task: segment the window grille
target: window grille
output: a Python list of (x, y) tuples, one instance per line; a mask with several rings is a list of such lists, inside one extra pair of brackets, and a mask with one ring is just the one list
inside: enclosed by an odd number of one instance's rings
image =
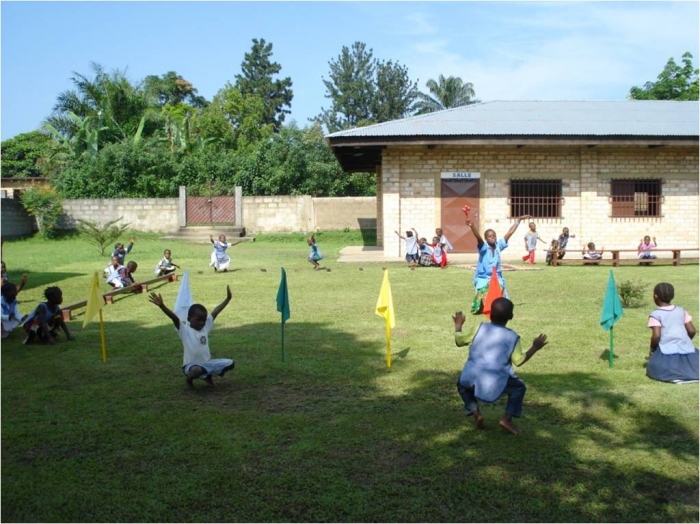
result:
[(526, 180), (511, 180), (509, 204), (511, 217), (517, 217), (523, 215), (530, 215), (536, 218), (561, 218), (561, 214), (563, 202), (562, 193), (562, 180), (548, 180), (528, 179)]
[(610, 200), (612, 217), (660, 217), (663, 198), (661, 191), (661, 179), (647, 179), (643, 180), (629, 179), (613, 179), (611, 182), (611, 195)]

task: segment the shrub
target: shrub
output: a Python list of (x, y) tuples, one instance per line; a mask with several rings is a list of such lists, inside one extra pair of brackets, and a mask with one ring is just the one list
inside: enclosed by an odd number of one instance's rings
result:
[(621, 280), (618, 284), (618, 289), (623, 306), (633, 308), (639, 307), (641, 304), (646, 294), (647, 285), (638, 280)]
[(104, 255), (105, 248), (121, 236), (130, 224), (116, 225), (124, 217), (119, 217), (118, 219), (109, 221), (102, 225), (99, 225), (91, 221), (81, 219), (77, 219), (78, 224), (76, 228), (88, 241), (98, 247), (101, 255)]
[(55, 190), (50, 187), (38, 187), (26, 190), (21, 194), (20, 199), (28, 214), (36, 218), (37, 225), (39, 232), (43, 238), (53, 238), (55, 235), (55, 228), (63, 211), (62, 202)]

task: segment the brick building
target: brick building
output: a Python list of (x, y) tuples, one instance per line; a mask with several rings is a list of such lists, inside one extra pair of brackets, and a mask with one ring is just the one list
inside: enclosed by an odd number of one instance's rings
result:
[[(697, 102), (650, 101), (592, 102), (542, 101), (499, 101), (477, 104), (336, 133), (326, 136), (330, 146), (346, 172), (365, 171), (377, 173), (377, 241), (386, 257), (403, 256), (404, 245), (393, 232), (415, 229), (430, 240), (436, 227), (441, 226), (457, 252), (475, 252), (476, 241), (465, 225), (461, 206), (468, 204), (479, 232), (492, 227), (501, 237), (519, 214), (532, 214), (542, 237), (547, 240), (558, 235), (566, 225), (577, 238), (568, 247), (578, 247), (588, 240), (609, 248), (635, 248), (644, 235), (656, 236), (660, 246), (698, 247), (698, 169), (699, 119)], [(510, 244), (527, 231), (522, 225)]]

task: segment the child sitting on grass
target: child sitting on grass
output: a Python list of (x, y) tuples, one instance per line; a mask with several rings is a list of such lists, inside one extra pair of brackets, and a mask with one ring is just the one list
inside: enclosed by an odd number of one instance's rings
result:
[(498, 425), (512, 434), (520, 434), (520, 429), (512, 423), (512, 418), (521, 416), (522, 406), (526, 389), (525, 383), (515, 375), (513, 365), (520, 366), (526, 362), (538, 351), (547, 344), (547, 336), (543, 333), (534, 339), (531, 348), (523, 354), (518, 334), (506, 327), (507, 322), (513, 318), (513, 303), (508, 299), (501, 297), (493, 301), (490, 315), (491, 323), (481, 323), (474, 329), (467, 333), (461, 333), (466, 318), (460, 310), (453, 317), (455, 328), (455, 342), (459, 347), (471, 344), (468, 359), (457, 382), (457, 389), (464, 403), (467, 416), (473, 415), (476, 427), (481, 430), (484, 426), (484, 418), (479, 409), (479, 402), (494, 402), (505, 393), (508, 397), (505, 413)]
[(171, 250), (165, 248), (162, 259), (157, 264), (154, 271), (155, 275), (159, 277), (165, 275), (167, 275), (175, 271), (180, 267), (175, 264), (172, 259)]
[(58, 329), (61, 328), (65, 333), (67, 340), (76, 340), (70, 333), (67, 326), (62, 317), (60, 305), (63, 301), (62, 292), (59, 287), (53, 286), (46, 288), (44, 294), (46, 301), (39, 304), (26, 318), (23, 324), (23, 327), (27, 335), (24, 344), (39, 342), (54, 344), (58, 336)]
[(150, 293), (149, 301), (159, 307), (172, 321), (183, 344), (184, 353), (182, 370), (185, 376), (188, 390), (194, 392), (193, 380), (198, 378), (202, 379), (213, 387), (212, 375), (216, 374), (223, 377), (226, 372), (234, 368), (235, 364), (232, 359), (212, 359), (209, 344), (209, 333), (213, 327), (214, 320), (218, 315), (228, 304), (232, 298), (232, 292), (227, 284), (227, 295), (224, 301), (220, 304), (208, 315), (205, 307), (200, 304), (192, 304), (188, 311), (187, 322), (183, 321), (171, 310), (164, 303), (160, 294)]
[(20, 314), (18, 302), (16, 298), (18, 291), (17, 286), (10, 282), (6, 282), (1, 286), (2, 318), (2, 326), (1, 335), (2, 339), (8, 338), (12, 330), (25, 320), (26, 315)]

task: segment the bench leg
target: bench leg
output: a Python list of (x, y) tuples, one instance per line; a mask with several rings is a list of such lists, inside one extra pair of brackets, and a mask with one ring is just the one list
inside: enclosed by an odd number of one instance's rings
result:
[(679, 250), (675, 250), (677, 251), (672, 251), (673, 255), (673, 266), (678, 266), (680, 265), (680, 261), (681, 251)]
[(68, 321), (72, 320), (72, 314), (71, 310), (67, 309), (61, 311), (63, 321)]
[(106, 305), (107, 303), (108, 305), (113, 303), (113, 297), (111, 296), (105, 296), (103, 297)]

